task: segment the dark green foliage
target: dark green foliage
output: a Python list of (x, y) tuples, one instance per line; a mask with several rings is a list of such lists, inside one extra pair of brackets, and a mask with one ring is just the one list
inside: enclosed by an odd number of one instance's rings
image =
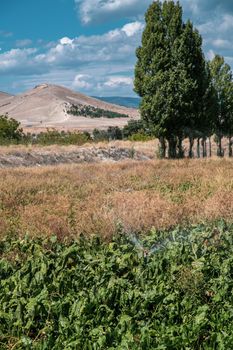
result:
[(152, 137), (148, 135), (143, 132), (140, 132), (133, 134), (129, 137), (128, 136), (128, 140), (133, 141), (145, 142), (153, 139), (152, 138)]
[(125, 138), (127, 138), (137, 133), (141, 133), (145, 132), (145, 128), (142, 120), (131, 120), (129, 121), (128, 121), (127, 125), (124, 126), (123, 130), (123, 134)]
[(194, 29), (191, 22), (183, 23), (182, 18), (182, 9), (179, 2), (169, 1), (155, 1), (149, 8), (145, 16), (146, 24), (142, 37), (142, 45), (136, 50), (137, 61), (135, 69), (135, 90), (142, 99), (140, 107), (142, 117), (145, 122), (151, 131), (160, 141), (161, 155), (165, 156), (166, 147), (165, 138), (169, 146), (168, 154), (170, 158), (183, 157), (182, 141), (185, 136), (185, 130), (196, 130), (201, 131), (207, 123), (204, 119), (208, 117), (208, 113), (204, 113), (208, 105), (207, 100), (210, 81), (207, 74), (204, 56), (202, 50), (202, 40), (197, 30)]
[(229, 137), (229, 156), (232, 156), (231, 141), (233, 134), (233, 91), (232, 72), (230, 66), (226, 64), (223, 57), (216, 55), (213, 59), (209, 64), (211, 75), (213, 85), (215, 90), (216, 99), (215, 110), (216, 108), (215, 130), (218, 147), (218, 155), (222, 156), (223, 154), (221, 141), (223, 136)]
[(65, 145), (71, 145), (69, 144), (77, 145), (81, 145), (91, 140), (91, 137), (89, 133), (85, 132), (84, 133), (78, 132), (68, 132), (62, 131), (60, 132), (55, 129), (47, 129), (47, 132), (42, 132), (37, 135), (36, 134), (33, 138), (31, 135), (31, 142), (35, 144), (48, 145), (56, 144)]
[(173, 350), (192, 349), (232, 349), (233, 345), (232, 311), (233, 297), (232, 293), (233, 283), (233, 228), (220, 225), (213, 227), (197, 226), (190, 229), (177, 229), (171, 232), (153, 232), (141, 239), (144, 249), (135, 237), (128, 238), (125, 234), (114, 239), (108, 243), (101, 242), (98, 238), (88, 239), (81, 238), (77, 241), (65, 244), (57, 241), (55, 237), (44, 241), (37, 239), (19, 239), (8, 238), (0, 242), (0, 346), (1, 350), (12, 349), (17, 350), (84, 349), (127, 349), (136, 350), (169, 349)]
[(20, 123), (14, 119), (12, 118), (10, 118), (6, 115), (2, 116), (0, 116), (0, 144), (17, 143), (21, 140), (23, 139), (23, 132), (21, 128), (20, 127)]
[(110, 126), (107, 131), (108, 135), (110, 140), (122, 140), (123, 136), (123, 132), (122, 131), (119, 127), (115, 126)]
[(70, 109), (67, 112), (67, 113), (72, 115), (88, 117), (93, 118), (99, 118), (103, 117), (108, 118), (128, 118), (128, 115), (103, 109), (94, 107), (89, 105), (84, 105), (78, 104), (80, 105), (72, 105)]
[(122, 140), (123, 136), (123, 134), (122, 130), (118, 127), (111, 127), (111, 126), (106, 130), (93, 129), (93, 140), (97, 142), (102, 141), (120, 140)]
[(102, 141), (107, 141), (109, 140), (109, 136), (106, 130), (100, 130), (96, 128), (93, 130), (92, 137), (93, 135), (93, 140), (97, 142)]

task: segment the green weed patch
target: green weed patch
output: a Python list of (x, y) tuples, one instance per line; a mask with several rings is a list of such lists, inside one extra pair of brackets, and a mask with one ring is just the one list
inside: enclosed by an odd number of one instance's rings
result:
[(21, 240), (8, 237), (0, 242), (0, 349), (67, 349), (146, 349), (233, 349), (233, 227), (219, 224), (211, 227), (201, 225), (185, 229), (178, 229), (168, 232), (158, 232), (153, 230), (145, 237), (119, 235), (109, 242), (105, 242), (96, 237), (89, 239), (83, 237), (73, 242), (59, 242), (54, 236), (47, 240), (26, 238)]

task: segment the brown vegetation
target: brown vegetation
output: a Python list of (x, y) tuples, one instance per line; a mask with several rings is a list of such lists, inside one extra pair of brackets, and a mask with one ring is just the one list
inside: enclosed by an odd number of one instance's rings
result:
[(113, 234), (121, 227), (127, 232), (148, 230), (152, 227), (158, 228), (167, 228), (179, 224), (188, 224), (219, 219), (225, 219), (232, 222), (233, 212), (233, 162), (225, 159), (215, 160), (196, 160), (162, 161), (156, 160), (144, 162), (127, 161), (113, 164), (108, 163), (73, 165), (66, 166), (8, 170), (0, 170), (0, 231), (2, 235), (13, 233), (20, 235), (44, 235), (57, 234), (60, 238), (82, 234), (100, 234), (105, 237)]

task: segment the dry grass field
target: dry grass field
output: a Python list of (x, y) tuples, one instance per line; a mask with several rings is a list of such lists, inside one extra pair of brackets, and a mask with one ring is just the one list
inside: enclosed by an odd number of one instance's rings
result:
[(106, 238), (111, 236), (122, 227), (125, 232), (141, 232), (154, 227), (158, 229), (172, 227), (178, 224), (184, 225), (222, 219), (231, 222), (233, 217), (233, 162), (227, 159), (197, 160), (186, 160), (173, 161), (163, 160), (154, 160), (143, 162), (127, 161), (116, 163), (109, 163), (70, 165), (65, 165), (53, 167), (7, 169), (0, 170), (0, 231), (2, 236), (12, 233), (22, 237), (27, 233), (35, 236), (56, 234), (60, 238), (77, 236), (82, 233), (88, 235), (99, 234)]

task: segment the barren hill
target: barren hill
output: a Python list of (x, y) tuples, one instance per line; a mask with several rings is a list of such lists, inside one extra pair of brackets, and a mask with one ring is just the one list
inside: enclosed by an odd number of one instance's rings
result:
[[(22, 94), (15, 96), (8, 95), (4, 93), (0, 94), (0, 115), (7, 113), (12, 117), (21, 122), (23, 127), (37, 129), (51, 127), (59, 128), (63, 129), (76, 128), (80, 130), (92, 130), (95, 128), (106, 128), (110, 126), (122, 126), (126, 124), (130, 118), (138, 119), (139, 115), (138, 111), (132, 108), (128, 108), (108, 103), (73, 91), (61, 86), (42, 84)], [(76, 116), (66, 113), (72, 105), (78, 106), (83, 105), (123, 114), (130, 117), (122, 118), (116, 118), (112, 119), (104, 117), (98, 118), (91, 118), (83, 116)]]
[(0, 91), (0, 105), (1, 105), (8, 100), (13, 98), (14, 96), (4, 92)]

